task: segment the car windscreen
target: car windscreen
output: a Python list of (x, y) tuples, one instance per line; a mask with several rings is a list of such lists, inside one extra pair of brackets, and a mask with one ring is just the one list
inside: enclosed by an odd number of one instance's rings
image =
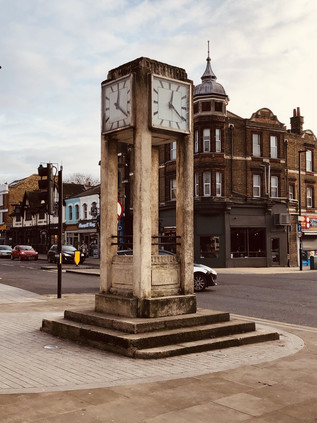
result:
[(76, 251), (76, 248), (72, 246), (63, 246), (62, 249), (62, 251), (67, 252), (72, 252)]
[(30, 246), (20, 246), (20, 249), (23, 250), (29, 251), (33, 251), (33, 248)]

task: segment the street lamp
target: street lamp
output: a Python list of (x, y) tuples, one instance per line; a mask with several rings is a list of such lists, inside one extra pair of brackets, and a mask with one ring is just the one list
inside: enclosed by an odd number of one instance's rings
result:
[[(298, 159), (299, 179), (299, 184), (298, 191), (299, 197), (298, 202), (299, 200), (298, 217), (298, 231), (302, 232), (301, 231), (301, 221), (300, 216), (301, 218), (301, 155), (302, 153), (306, 153), (307, 150), (299, 150), (298, 153)], [(302, 236), (300, 236), (299, 239), (299, 255), (300, 269), (302, 272)]]

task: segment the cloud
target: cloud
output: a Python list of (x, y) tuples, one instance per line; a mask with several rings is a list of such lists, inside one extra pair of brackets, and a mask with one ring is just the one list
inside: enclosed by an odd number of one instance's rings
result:
[(305, 126), (317, 132), (314, 108), (316, 93), (314, 70), (314, 54), (317, 38), (315, 27), (317, 8), (315, 0), (278, 0), (266, 2), (258, 0), (108, 0), (56, 0), (49, 2), (42, 0), (2, 2), (0, 20), (2, 34), (0, 41), (1, 60), (0, 83), (0, 179), (9, 174), (14, 179), (36, 172), (39, 162), (53, 161), (57, 163), (63, 162), (64, 172), (71, 174), (80, 171), (99, 176), (100, 136), (100, 83), (106, 78), (109, 70), (138, 57), (145, 56), (186, 69), (189, 78), (198, 84), (205, 68), (207, 53), (207, 40), (210, 40), (212, 67), (230, 98), (229, 110), (243, 117), (250, 117), (253, 112), (262, 107), (269, 107), (286, 125), (294, 107), (300, 106), (305, 119)]

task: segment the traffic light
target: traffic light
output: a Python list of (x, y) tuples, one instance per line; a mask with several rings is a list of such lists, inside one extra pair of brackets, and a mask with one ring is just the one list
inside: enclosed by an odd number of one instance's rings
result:
[[(43, 167), (41, 164), (38, 168), (38, 174), (42, 179), (38, 181), (39, 189), (42, 191), (40, 196), (41, 200), (44, 200), (47, 207), (47, 211), (50, 215), (54, 214), (54, 187), (53, 166), (51, 163), (47, 163), (47, 167)], [(44, 180), (43, 177), (47, 177)]]

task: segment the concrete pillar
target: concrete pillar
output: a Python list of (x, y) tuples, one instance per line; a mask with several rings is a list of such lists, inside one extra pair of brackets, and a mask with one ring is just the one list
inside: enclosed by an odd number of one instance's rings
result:
[(176, 199), (176, 235), (181, 237), (176, 241), (182, 243), (177, 249), (177, 255), (181, 262), (181, 285), (182, 293), (186, 295), (194, 293), (193, 280), (193, 160), (192, 156), (193, 152), (193, 137), (191, 133), (190, 135), (180, 138), (177, 142), (176, 169), (176, 184), (177, 188)]
[(105, 293), (109, 292), (111, 285), (111, 265), (113, 256), (117, 253), (117, 246), (110, 244), (117, 241), (117, 238), (112, 238), (113, 235), (117, 236), (117, 213), (118, 179), (118, 168), (117, 145), (117, 141), (112, 139), (111, 136), (102, 136), (101, 145), (101, 177), (100, 222), (100, 292)]
[[(151, 203), (152, 197), (151, 192), (152, 168), (152, 135), (148, 125), (148, 99), (144, 95), (136, 97), (136, 101), (134, 149), (134, 174), (133, 197), (133, 295), (139, 299), (151, 297), (151, 236), (152, 232), (151, 225), (152, 220), (151, 215)], [(135, 79), (135, 91), (146, 94), (148, 92), (147, 79), (142, 76), (137, 75)]]
[[(152, 167), (151, 190), (152, 196), (151, 200), (152, 230), (152, 236), (154, 237), (158, 236), (159, 218), (159, 147), (152, 147)], [(152, 245), (152, 255), (158, 255), (158, 246)], [(158, 243), (159, 239), (157, 238), (152, 238), (153, 243)]]

